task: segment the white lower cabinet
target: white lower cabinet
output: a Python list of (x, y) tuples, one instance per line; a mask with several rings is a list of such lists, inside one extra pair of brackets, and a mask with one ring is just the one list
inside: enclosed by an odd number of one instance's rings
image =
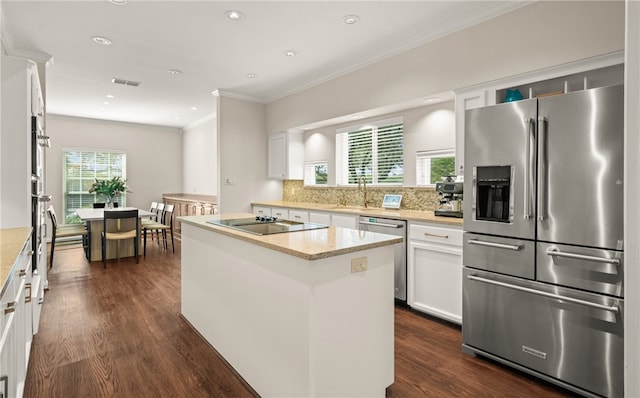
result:
[(310, 216), (309, 212), (300, 210), (296, 210), (290, 209), (288, 212), (289, 217), (287, 218), (290, 220), (301, 222), (309, 222), (309, 218)]
[(349, 216), (345, 215), (331, 214), (331, 226), (343, 227), (346, 228), (357, 229), (357, 216)]
[(264, 216), (271, 216), (271, 208), (262, 206), (253, 206), (253, 213), (259, 216), (261, 215)]
[(309, 212), (309, 221), (312, 223), (328, 225), (331, 225), (331, 214), (325, 213), (323, 213)]
[(408, 305), (415, 309), (460, 325), (462, 318), (462, 232), (460, 228), (411, 222), (409, 226), (408, 259), (408, 290), (407, 301)]
[(0, 397), (21, 397), (23, 393), (33, 333), (32, 328), (33, 316), (31, 302), (32, 295), (31, 282), (31, 242), (29, 238), (18, 259), (14, 275), (8, 280), (3, 294), (0, 300), (1, 305), (0, 312), (2, 330), (0, 330)]

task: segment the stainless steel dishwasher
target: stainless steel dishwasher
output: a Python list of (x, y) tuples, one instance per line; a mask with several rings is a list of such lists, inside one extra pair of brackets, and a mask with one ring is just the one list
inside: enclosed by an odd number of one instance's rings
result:
[(395, 299), (406, 302), (407, 296), (407, 276), (406, 253), (406, 244), (407, 234), (406, 221), (393, 219), (365, 216), (359, 216), (359, 220), (358, 224), (359, 230), (368, 231), (397, 236), (401, 236), (403, 239), (402, 243), (395, 245), (395, 269), (394, 273)]

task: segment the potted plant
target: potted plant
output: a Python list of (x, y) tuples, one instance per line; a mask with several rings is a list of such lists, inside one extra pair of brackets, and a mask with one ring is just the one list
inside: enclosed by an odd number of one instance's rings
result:
[(124, 192), (130, 192), (127, 184), (127, 180), (120, 177), (113, 177), (113, 178), (104, 180), (100, 180), (96, 179), (89, 189), (88, 193), (95, 193), (104, 196), (106, 203), (106, 207), (111, 208), (113, 207), (113, 202), (114, 198)]

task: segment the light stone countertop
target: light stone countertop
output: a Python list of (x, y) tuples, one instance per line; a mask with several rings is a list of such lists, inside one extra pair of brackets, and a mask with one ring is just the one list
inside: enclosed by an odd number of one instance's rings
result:
[(266, 201), (264, 202), (253, 202), (252, 205), (270, 207), (278, 207), (311, 211), (320, 211), (349, 214), (391, 218), (410, 221), (415, 221), (457, 226), (462, 226), (463, 222), (462, 218), (435, 216), (433, 211), (406, 210), (400, 209), (398, 210), (372, 207), (348, 206), (329, 204), (299, 202), (283, 201)]
[(222, 234), (297, 257), (307, 260), (314, 260), (351, 253), (402, 242), (403, 238), (384, 234), (338, 227), (264, 235), (257, 235), (207, 223), (208, 220), (242, 218), (252, 218), (256, 215), (249, 213), (231, 213), (227, 214), (177, 217), (181, 222)]
[(3, 294), (5, 287), (15, 271), (14, 267), (24, 246), (32, 231), (31, 227), (24, 227), (22, 228), (18, 228), (0, 229), (0, 282), (2, 289)]

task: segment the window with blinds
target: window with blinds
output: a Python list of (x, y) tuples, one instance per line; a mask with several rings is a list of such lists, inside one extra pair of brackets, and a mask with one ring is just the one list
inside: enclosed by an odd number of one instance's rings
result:
[(328, 182), (328, 162), (324, 161), (317, 162), (304, 162), (304, 185), (326, 185)]
[(451, 175), (455, 175), (455, 160), (454, 149), (419, 151), (416, 156), (416, 177), (418, 186), (432, 186), (443, 177)]
[(358, 180), (364, 177), (367, 183), (382, 185), (401, 185), (403, 181), (403, 156), (404, 151), (403, 132), (403, 122), (401, 118), (397, 118), (338, 130), (336, 138), (336, 185), (347, 185), (358, 184)]
[[(80, 221), (74, 214), (75, 210), (82, 208), (92, 208), (94, 202), (103, 202), (104, 198), (88, 191), (91, 185), (96, 180), (108, 179), (118, 176), (126, 179), (126, 153), (119, 151), (100, 151), (81, 149), (72, 149), (64, 148), (63, 153), (63, 206), (65, 223), (75, 223)], [(126, 196), (125, 192), (114, 199), (121, 206), (126, 206)]]

